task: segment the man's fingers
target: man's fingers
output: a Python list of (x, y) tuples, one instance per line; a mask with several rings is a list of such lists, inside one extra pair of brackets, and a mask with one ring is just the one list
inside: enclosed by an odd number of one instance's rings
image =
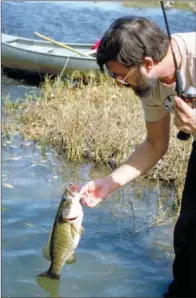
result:
[(92, 192), (95, 191), (95, 185), (94, 181), (89, 181), (89, 182), (82, 187), (81, 186), (80, 193), (88, 192)]
[(181, 123), (181, 122), (178, 117), (175, 116), (173, 120), (174, 122), (174, 123), (178, 129), (180, 129)]
[(81, 203), (82, 205), (86, 205), (86, 201), (85, 197), (82, 197), (81, 199)]
[(87, 192), (87, 188), (86, 185), (82, 187), (81, 186), (80, 193), (81, 194), (85, 194), (83, 193)]
[(90, 198), (86, 197), (88, 198), (83, 197), (81, 200), (82, 205), (86, 206), (90, 208), (92, 208), (96, 206), (100, 201), (102, 201), (101, 197), (100, 199), (96, 198)]
[(87, 201), (88, 207), (92, 208), (96, 206), (101, 200), (102, 202), (102, 199), (94, 198), (96, 199), (93, 199), (88, 202)]
[(182, 99), (176, 96), (175, 95), (174, 99), (177, 109), (174, 110), (177, 112), (178, 112), (178, 110), (184, 113), (185, 112), (190, 110), (190, 108), (188, 104)]
[(90, 208), (94, 207), (97, 203), (96, 204), (95, 200), (91, 200), (83, 198), (82, 201), (82, 205), (86, 206)]

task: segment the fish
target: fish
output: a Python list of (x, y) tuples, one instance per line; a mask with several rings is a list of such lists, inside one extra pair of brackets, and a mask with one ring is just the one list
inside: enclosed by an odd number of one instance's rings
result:
[(47, 260), (51, 262), (48, 270), (38, 275), (37, 274), (37, 278), (44, 277), (54, 279), (60, 279), (61, 270), (65, 264), (72, 264), (76, 262), (75, 250), (79, 243), (81, 236), (84, 232), (84, 228), (82, 227), (83, 215), (83, 209), (80, 201), (83, 195), (79, 191), (79, 187), (74, 184), (70, 184), (70, 186), (66, 188), (63, 195), (58, 208), (51, 233), (50, 233), (48, 241), (42, 251), (43, 255)]

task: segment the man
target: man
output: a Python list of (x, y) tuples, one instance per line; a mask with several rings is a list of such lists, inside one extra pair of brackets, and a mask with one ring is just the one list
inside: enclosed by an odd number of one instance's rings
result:
[[(170, 124), (170, 113), (172, 109), (175, 115), (174, 122), (178, 129), (191, 134), (196, 138), (196, 110), (191, 107), (180, 98), (176, 97), (175, 86), (175, 69), (170, 44), (168, 38), (164, 33), (155, 23), (142, 17), (131, 16), (118, 19), (113, 23), (105, 33), (100, 43), (97, 54), (97, 62), (101, 69), (106, 68), (109, 74), (119, 82), (127, 86), (132, 88), (141, 99), (144, 111), (147, 135), (145, 140), (128, 159), (125, 163), (109, 175), (104, 178), (89, 182), (80, 189), (83, 194), (83, 204), (88, 206), (93, 207), (106, 198), (111, 192), (128, 183), (153, 167), (166, 152), (168, 148)], [(196, 182), (196, 141), (194, 141), (189, 163), (183, 194), (180, 215), (175, 228), (174, 237), (174, 242), (175, 258), (173, 266), (173, 270), (174, 280), (170, 286), (168, 292), (164, 295), (167, 297), (196, 297), (196, 188), (193, 183)], [(187, 33), (185, 34), (176, 34), (172, 36), (172, 44), (183, 81), (183, 88), (196, 85), (196, 37), (195, 33)]]

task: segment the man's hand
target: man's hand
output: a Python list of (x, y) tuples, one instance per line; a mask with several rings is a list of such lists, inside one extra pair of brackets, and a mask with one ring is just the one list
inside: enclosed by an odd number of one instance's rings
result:
[(93, 207), (94, 207), (99, 203), (106, 198), (109, 193), (109, 188), (108, 190), (109, 184), (109, 179), (112, 179), (106, 176), (106, 177), (102, 179), (98, 179), (94, 181), (90, 181), (85, 185), (81, 188), (80, 193), (83, 193), (82, 204), (92, 208)]
[(181, 131), (188, 133), (195, 133), (196, 131), (196, 109), (192, 109), (185, 101), (180, 98), (176, 96), (174, 97), (175, 105), (175, 113), (174, 122), (177, 128)]

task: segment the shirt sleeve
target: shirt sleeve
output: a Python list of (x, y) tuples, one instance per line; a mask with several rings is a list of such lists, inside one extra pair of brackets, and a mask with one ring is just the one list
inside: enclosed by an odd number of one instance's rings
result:
[(165, 109), (160, 105), (158, 101), (157, 101), (152, 97), (141, 98), (144, 113), (144, 117), (145, 121), (151, 122), (160, 120), (168, 113), (166, 109)]

